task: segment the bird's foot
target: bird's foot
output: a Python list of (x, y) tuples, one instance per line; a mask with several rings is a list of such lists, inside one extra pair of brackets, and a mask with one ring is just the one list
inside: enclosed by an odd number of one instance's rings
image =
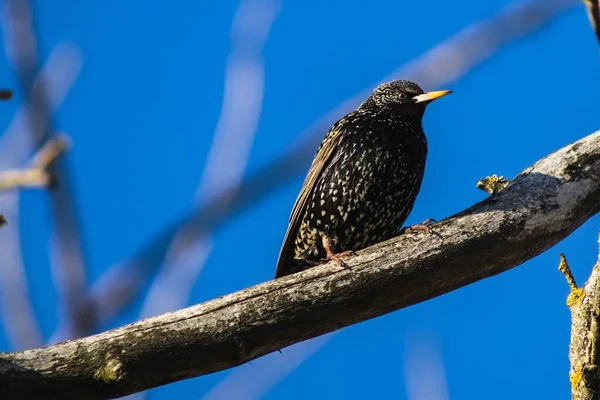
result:
[(334, 253), (332, 249), (331, 250), (331, 245), (327, 237), (323, 237), (322, 242), (324, 248), (326, 252), (326, 258), (322, 259), (320, 263), (325, 263), (329, 261), (333, 260), (341, 267), (345, 269), (350, 269), (347, 263), (346, 263), (340, 258), (348, 256), (354, 256), (357, 254), (351, 250), (345, 251), (338, 253)]
[(333, 260), (334, 261), (341, 267), (345, 269), (350, 269), (349, 265), (340, 258), (353, 255), (356, 255), (356, 253), (352, 251), (343, 251), (345, 252), (338, 253), (336, 254), (332, 252), (328, 252), (326, 258), (321, 259), (321, 264), (323, 264)]
[(434, 219), (429, 218), (421, 223), (407, 227), (402, 230), (403, 233), (413, 233), (421, 231), (422, 232), (424, 231), (430, 233), (434, 233), (433, 229), (431, 227), (432, 224), (436, 222)]

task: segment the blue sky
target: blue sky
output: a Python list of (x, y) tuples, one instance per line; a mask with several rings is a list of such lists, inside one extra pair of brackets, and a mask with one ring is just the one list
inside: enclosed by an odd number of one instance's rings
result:
[[(67, 40), (79, 50), (83, 68), (55, 115), (56, 127), (72, 137), (73, 147), (67, 158), (81, 220), (90, 280), (98, 279), (112, 265), (127, 258), (168, 225), (190, 212), (221, 112), (228, 57), (232, 49), (231, 25), (240, 3), (236, 1), (159, 2), (153, 1), (87, 2), (58, 0), (34, 3), (41, 59), (45, 61), (59, 43)], [(593, 218), (563, 242), (518, 268), (416, 306), (352, 326), (314, 344), (315, 350), (295, 365), (289, 356), (277, 354), (243, 367), (150, 390), (147, 399), (219, 397), (218, 385), (239, 394), (229, 398), (301, 399), (308, 398), (410, 398), (412, 376), (418, 376), (421, 388), (447, 385), (449, 399), (497, 399), (566, 398), (569, 392), (568, 369), (569, 313), (565, 305), (568, 288), (557, 268), (559, 252), (565, 253), (578, 282), (583, 284), (597, 256), (598, 217)], [(545, 155), (600, 128), (598, 124), (599, 49), (582, 6), (574, 6), (532, 34), (503, 47), (489, 59), (446, 87), (455, 93), (429, 107), (423, 122), (431, 148), (423, 187), (408, 223), (447, 217), (486, 197), (474, 187), (477, 180), (493, 173), (510, 177)], [(449, 2), (352, 1), (282, 0), (264, 45), (256, 50), (265, 72), (260, 117), (245, 172), (246, 176), (285, 152), (314, 121), (356, 93), (375, 86), (386, 75), (474, 22), (490, 17), (510, 3), (502, 0)], [(212, 239), (212, 251), (185, 304), (191, 305), (271, 279), (288, 216), (303, 177), (299, 176), (219, 227)], [(48, 341), (61, 319), (48, 256), (51, 217), (47, 193), (26, 190), (20, 197), (22, 251), (34, 309), (44, 338)], [(0, 80), (2, 86), (19, 87), (4, 44), (0, 53)], [(138, 319), (143, 302), (140, 298), (105, 329)], [(14, 102), (0, 106), (0, 125), (8, 126), (23, 97), (18, 93)], [(410, 361), (441, 359), (443, 372)], [(10, 339), (0, 326), (0, 350), (11, 350)], [(265, 386), (251, 393), (247, 376), (256, 384)]]

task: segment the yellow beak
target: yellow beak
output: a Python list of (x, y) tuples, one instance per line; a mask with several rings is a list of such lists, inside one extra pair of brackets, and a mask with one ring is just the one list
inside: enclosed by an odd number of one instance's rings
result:
[(429, 92), (413, 97), (413, 99), (415, 103), (419, 103), (430, 102), (453, 92), (450, 90), (443, 90), (441, 91), (435, 91)]

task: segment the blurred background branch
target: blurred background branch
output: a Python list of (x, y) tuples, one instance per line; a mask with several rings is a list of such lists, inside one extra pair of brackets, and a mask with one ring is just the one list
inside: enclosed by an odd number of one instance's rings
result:
[[(231, 52), (228, 58), (225, 77), (223, 103), (213, 140), (196, 194), (195, 207), (199, 208), (204, 207), (214, 193), (226, 193), (218, 204), (212, 204), (219, 209), (210, 210), (222, 215), (228, 214), (240, 186), (260, 119), (264, 89), (264, 63), (262, 51), (280, 7), (279, 0), (243, 0), (238, 7), (231, 28)], [(189, 225), (183, 225), (175, 234), (167, 250), (165, 259), (146, 297), (140, 317), (143, 318), (184, 307), (187, 303), (192, 286), (197, 280), (205, 264), (211, 249), (212, 237), (210, 229), (198, 233)]]
[(449, 400), (449, 395), (445, 367), (438, 337), (432, 332), (414, 332), (405, 340), (405, 348), (404, 371), (408, 400), (420, 400), (424, 399), (433, 400)]
[[(53, 265), (55, 282), (60, 298), (63, 318), (74, 321), (71, 325), (75, 336), (89, 332), (91, 321), (90, 315), (93, 314), (81, 300), (86, 298), (85, 293), (87, 286), (86, 270), (77, 203), (74, 199), (74, 195), (71, 184), (71, 177), (66, 160), (60, 160), (51, 166), (51, 173), (61, 183), (50, 197), (53, 219), (53, 224), (55, 240), (49, 242), (57, 246), (56, 250), (59, 255), (58, 265)], [(7, 0), (5, 4), (6, 18), (6, 45), (24, 97), (27, 132), (31, 139), (32, 146), (36, 148), (54, 136), (55, 125), (47, 83), (40, 81), (36, 86), (36, 79), (40, 71), (39, 51), (34, 24), (35, 17), (31, 2), (27, 0)]]
[(583, 0), (586, 7), (589, 18), (597, 39), (600, 44), (600, 2), (597, 0)]
[[(20, 209), (19, 192), (9, 192), (0, 194), (0, 209), (10, 223), (0, 231), (0, 259), (2, 263), (0, 270), (0, 292), (2, 308), (1, 315), (6, 334), (13, 349), (23, 349), (37, 347), (43, 343), (39, 327), (31, 304), (31, 300), (21, 253)], [(43, 68), (36, 77), (29, 91), (34, 94), (39, 93), (44, 88), (48, 91), (51, 110), (56, 110), (64, 100), (80, 71), (81, 63), (78, 49), (68, 42), (60, 42), (50, 53)], [(37, 148), (38, 142), (29, 132), (35, 125), (44, 130), (47, 122), (32, 115), (29, 103), (24, 101), (16, 111), (10, 124), (0, 137), (0, 169), (11, 169), (23, 164), (31, 155), (33, 149)], [(3, 25), (5, 47), (10, 60), (18, 41), (13, 37), (26, 34), (12, 25), (20, 25), (20, 19), (12, 20), (11, 13), (4, 12), (5, 23)], [(30, 43), (29, 39), (21, 37), (25, 46)], [(7, 4), (3, 4), (6, 12)]]
[(281, 353), (277, 352), (268, 354), (250, 363), (247, 363), (232, 371), (207, 392), (200, 400), (234, 399), (239, 400), (254, 400), (264, 398), (276, 385), (300, 366), (303, 362), (328, 343), (337, 332), (333, 332), (316, 338), (298, 343), (283, 349)]
[[(196, 191), (195, 207), (202, 207), (210, 198), (212, 194), (226, 191), (230, 194), (219, 205), (221, 213), (225, 214), (229, 208), (243, 177), (261, 115), (265, 76), (263, 54), (263, 48), (280, 7), (279, 0), (242, 0), (234, 16), (230, 32), (231, 48), (226, 67), (223, 102), (215, 133), (199, 185)], [(211, 251), (213, 238), (210, 231), (204, 232), (198, 236), (185, 225), (177, 231), (166, 252), (165, 259), (155, 276), (143, 303), (139, 319), (145, 318), (185, 307), (189, 302), (190, 294), (208, 259)], [(132, 399), (144, 399), (144, 393), (139, 393), (128, 397)], [(244, 385), (238, 390), (249, 395), (248, 387)], [(229, 390), (237, 391), (236, 386), (228, 385)], [(233, 398), (242, 400), (239, 396), (229, 397), (225, 396), (216, 398)], [(186, 249), (184, 244), (191, 244)]]
[(33, 157), (28, 167), (19, 169), (0, 171), (0, 191), (31, 187), (35, 187), (50, 188), (56, 185), (56, 179), (50, 174), (49, 169), (51, 163), (56, 160), (58, 156), (68, 148), (69, 142), (66, 136), (62, 135), (58, 135), (49, 139), (38, 151)]

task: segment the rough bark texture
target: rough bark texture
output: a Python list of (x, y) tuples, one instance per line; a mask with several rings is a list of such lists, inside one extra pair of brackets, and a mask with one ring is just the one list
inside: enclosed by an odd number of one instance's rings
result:
[(0, 354), (0, 398), (110, 398), (229, 368), (301, 341), (423, 301), (510, 269), (535, 256), (560, 241), (600, 209), (600, 133), (595, 133), (546, 157), (521, 173), (502, 191), (466, 210), (434, 225), (437, 235), (423, 233), (403, 235), (360, 252), (358, 256), (347, 260), (351, 270), (342, 269), (331, 263), (266, 283), (179, 311), (162, 315), (93, 336), (28, 351)]
[[(588, 280), (582, 288), (576, 288), (574, 280), (570, 279), (571, 292), (567, 300), (572, 316), (571, 338), (569, 352), (569, 357), (571, 366), (569, 374), (571, 384), (573, 400), (600, 400), (600, 257), (593, 267), (592, 272)], [(560, 264), (566, 266), (566, 271), (561, 269), (569, 281), (570, 273), (563, 257)]]

